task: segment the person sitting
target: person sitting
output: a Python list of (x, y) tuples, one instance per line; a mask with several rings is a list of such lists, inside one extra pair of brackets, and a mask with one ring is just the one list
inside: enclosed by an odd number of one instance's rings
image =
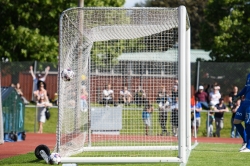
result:
[(123, 90), (120, 91), (120, 96), (119, 100), (123, 100), (121, 101), (126, 105), (130, 105), (131, 100), (132, 96), (130, 92), (128, 91), (127, 86), (124, 86)]
[(142, 90), (144, 89), (140, 86), (138, 86), (138, 88), (135, 92), (135, 101), (137, 105), (137, 106), (141, 106), (141, 105), (145, 104), (146, 99), (146, 95), (145, 90)]
[(198, 89), (199, 89), (195, 94), (195, 98), (198, 98), (199, 102), (202, 106), (203, 109), (208, 110), (209, 110), (209, 106), (208, 103), (209, 97), (207, 93), (205, 91), (204, 93), (204, 88), (201, 84)]
[(25, 104), (29, 104), (29, 102), (23, 95), (23, 93), (21, 89), (20, 83), (17, 83), (15, 87), (15, 89), (18, 94), (18, 96), (19, 94), (22, 99), (23, 99), (24, 103)]
[(106, 87), (103, 91), (103, 102), (102, 103), (106, 106), (108, 106), (108, 104), (114, 104), (114, 92), (111, 88), (111, 84), (107, 84), (109, 85), (106, 85)]

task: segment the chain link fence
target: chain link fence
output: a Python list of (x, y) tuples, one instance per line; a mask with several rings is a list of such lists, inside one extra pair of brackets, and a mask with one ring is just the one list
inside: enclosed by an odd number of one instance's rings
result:
[(210, 89), (211, 89), (212, 85), (216, 83), (221, 86), (220, 87), (220, 92), (222, 96), (222, 97), (226, 98), (233, 89), (233, 86), (237, 86), (240, 91), (245, 85), (246, 77), (247, 75), (250, 71), (250, 62), (242, 63), (229, 63), (219, 62), (221, 63), (215, 62), (200, 62), (196, 63), (197, 74), (196, 75), (197, 82), (196, 87), (199, 85), (203, 85), (205, 89), (206, 87)]
[(2, 62), (0, 63), (1, 73), (1, 86), (4, 87), (8, 87), (14, 85), (18, 83), (20, 84), (23, 95), (28, 101), (34, 101), (33, 96), (33, 91), (35, 86), (33, 82), (33, 78), (30, 72), (30, 66), (34, 67), (33, 68), (34, 73), (37, 77), (38, 74), (44, 75), (45, 73), (45, 69), (48, 65), (50, 68), (49, 73), (47, 77), (46, 78), (47, 90), (49, 95), (49, 99), (53, 99), (55, 96), (56, 91), (57, 93), (57, 72), (58, 74), (57, 64), (44, 62), (43, 63), (34, 61), (36, 62)]
[[(250, 62), (242, 63), (237, 63), (199, 62), (191, 63), (191, 75), (192, 95), (197, 90), (199, 85), (203, 85), (205, 88), (209, 86), (210, 89), (215, 82), (221, 86), (220, 92), (227, 102), (228, 95), (232, 90), (233, 86), (238, 86), (240, 90), (245, 84), (245, 80), (247, 75), (250, 71)], [(1, 87), (7, 87), (12, 85), (10, 84), (15, 84), (20, 83), (23, 94), (25, 98), (29, 101), (33, 101), (33, 90), (35, 85), (33, 85), (33, 79), (30, 73), (30, 66), (33, 66), (34, 73), (44, 75), (45, 73), (45, 68), (49, 65), (50, 69), (49, 73), (46, 79), (47, 89), (50, 99), (53, 100), (57, 91), (57, 80), (58, 68), (57, 64), (53, 63), (45, 62), (38, 62), (33, 62), (0, 62), (1, 72)]]

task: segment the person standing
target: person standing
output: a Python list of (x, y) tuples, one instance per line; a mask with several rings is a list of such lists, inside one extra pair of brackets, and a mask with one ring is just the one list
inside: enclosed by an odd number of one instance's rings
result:
[(45, 96), (43, 94), (39, 99), (37, 103), (38, 112), (37, 116), (38, 124), (39, 129), (38, 127), (38, 133), (43, 133), (43, 123), (47, 122), (46, 121), (46, 118), (45, 113), (47, 108), (52, 106), (51, 102), (50, 104), (49, 102)]
[(86, 86), (82, 86), (81, 91), (81, 96), (80, 97), (81, 101), (80, 99), (81, 103), (81, 111), (83, 112), (87, 112), (88, 108), (88, 104), (87, 101), (88, 97), (88, 93), (86, 89)]
[[(195, 105), (193, 106), (191, 106), (191, 110), (194, 114), (194, 117), (192, 119), (192, 123), (191, 121), (192, 129), (191, 127), (192, 131), (192, 135), (195, 136), (195, 134), (199, 133), (198, 132), (199, 126), (200, 128), (201, 120), (200, 112), (202, 109), (202, 107), (200, 103), (198, 98), (195, 98)], [(194, 132), (194, 128), (196, 128), (196, 133)]]
[(227, 107), (224, 103), (224, 99), (222, 98), (220, 98), (219, 101), (219, 103), (215, 105), (214, 109), (215, 113), (214, 115), (215, 119), (216, 131), (216, 133), (215, 133), (217, 137), (220, 137), (220, 132), (222, 128), (223, 130), (224, 124), (223, 119), (224, 121), (223, 115), (224, 117), (224, 112), (228, 112), (229, 111)]
[(240, 136), (238, 131), (236, 127), (233, 123), (235, 115), (240, 106), (241, 100), (242, 99), (237, 99), (233, 106), (231, 110), (232, 112), (231, 122), (232, 126), (231, 131), (231, 138), (239, 138), (239, 136)]
[(39, 87), (40, 82), (43, 82), (44, 84), (44, 89), (46, 89), (46, 86), (45, 81), (50, 69), (50, 68), (48, 65), (45, 69), (45, 74), (43, 77), (41, 74), (37, 74), (37, 76), (35, 75), (33, 70), (33, 66), (30, 66), (30, 72), (32, 76), (34, 84), (35, 85), (33, 91), (35, 91), (40, 88)]
[(151, 127), (151, 114), (153, 113), (154, 109), (151, 103), (150, 102), (146, 104), (145, 105), (145, 106), (142, 113), (142, 118), (145, 125), (145, 135), (148, 135), (149, 128)]
[[(250, 152), (250, 72), (247, 76), (245, 85), (243, 89), (237, 94), (237, 97), (241, 97), (244, 96), (244, 98), (241, 102), (240, 106), (237, 111), (234, 118), (234, 123), (237, 129), (243, 140), (243, 143), (241, 149), (240, 147), (240, 152)], [(245, 123), (245, 129), (242, 124), (243, 120)]]
[(239, 106), (240, 105), (236, 103), (239, 102), (240, 104), (240, 99), (239, 101), (237, 100), (236, 102), (238, 92), (238, 88), (237, 86), (233, 86), (233, 90), (234, 91), (230, 92), (229, 97), (229, 108), (230, 108), (232, 113), (231, 122), (231, 138), (238, 138), (239, 136), (239, 134), (234, 124), (233, 123), (233, 119), (234, 121), (235, 114)]
[(41, 97), (43, 97), (44, 96), (46, 100), (48, 100), (47, 91), (48, 90), (45, 90), (44, 86), (45, 88), (45, 83), (44, 82), (40, 82), (39, 85), (38, 90), (34, 91), (34, 93), (33, 93), (35, 98), (36, 98), (37, 101), (39, 101)]

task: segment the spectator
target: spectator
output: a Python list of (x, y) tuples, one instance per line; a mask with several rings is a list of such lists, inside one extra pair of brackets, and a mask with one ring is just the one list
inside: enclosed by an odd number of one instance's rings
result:
[(38, 117), (37, 115), (38, 124), (39, 130), (38, 128), (38, 133), (43, 133), (43, 123), (47, 122), (46, 121), (46, 119), (45, 112), (47, 108), (52, 106), (52, 104), (48, 101), (46, 96), (42, 95), (42, 97), (41, 95), (37, 103), (38, 111)]
[(234, 104), (234, 105), (231, 110), (232, 111), (231, 124), (232, 125), (231, 132), (231, 138), (239, 138), (239, 136), (240, 136), (238, 131), (234, 124), (233, 123), (235, 115), (240, 105), (241, 101), (241, 99), (237, 99), (235, 103)]
[(124, 86), (123, 90), (120, 91), (120, 96), (119, 100), (123, 100), (121, 101), (126, 105), (130, 105), (131, 100), (132, 96), (130, 92), (128, 91), (127, 86)]
[(149, 102), (147, 105), (146, 103), (142, 113), (142, 118), (145, 125), (145, 135), (148, 135), (148, 131), (151, 126), (151, 114), (153, 113), (154, 109), (151, 103)]
[(168, 101), (168, 106), (171, 101), (170, 97), (169, 96), (166, 91), (164, 86), (161, 86), (161, 88), (158, 93), (157, 99), (156, 100), (159, 105), (159, 107), (164, 106), (166, 103), (167, 105), (166, 101), (167, 103)]
[(213, 112), (209, 112), (208, 122), (206, 122), (207, 126), (206, 124), (208, 131), (209, 137), (213, 137), (213, 124), (215, 120), (214, 113)]
[(179, 86), (175, 85), (173, 87), (171, 99), (172, 103), (172, 105), (176, 104), (177, 100), (176, 98), (178, 98), (178, 87)]
[(45, 81), (50, 69), (50, 68), (48, 65), (45, 69), (45, 74), (43, 77), (41, 74), (37, 74), (37, 78), (35, 75), (33, 70), (33, 66), (30, 66), (30, 72), (33, 78), (34, 86), (35, 84), (33, 91), (37, 91), (35, 90), (39, 89), (39, 83), (42, 82), (44, 83), (44, 89), (46, 89), (46, 86)]
[(199, 101), (202, 106), (203, 109), (208, 110), (209, 110), (208, 99), (208, 95), (205, 91), (204, 93), (204, 87), (201, 85), (200, 85), (198, 90), (195, 94), (195, 98), (198, 98)]
[(239, 134), (236, 130), (236, 134), (235, 132), (236, 128), (234, 124), (233, 125), (233, 120), (235, 115), (235, 111), (234, 113), (235, 109), (233, 112), (233, 107), (234, 107), (236, 103), (235, 102), (237, 98), (238, 88), (237, 86), (233, 86), (233, 88), (232, 92), (229, 93), (229, 107), (232, 113), (231, 124), (231, 138), (235, 138), (237, 133), (237, 137), (239, 137)]
[[(200, 112), (202, 109), (202, 107), (200, 103), (199, 104), (199, 99), (197, 98), (195, 98), (195, 105), (193, 106), (191, 106), (191, 110), (194, 114), (194, 116), (193, 116), (191, 124), (192, 124), (192, 135), (195, 136), (195, 134), (199, 133), (198, 132), (199, 126), (200, 128), (201, 120)], [(194, 132), (194, 128), (196, 128), (196, 133)]]
[(219, 88), (220, 90), (219, 86), (214, 86), (213, 89), (212, 93), (211, 91), (209, 95), (210, 101), (210, 105), (212, 110), (213, 110), (215, 105), (219, 103), (219, 99), (221, 98), (221, 93), (220, 95)]
[(141, 105), (145, 104), (146, 100), (146, 95), (145, 90), (143, 90), (142, 86), (138, 86), (138, 89), (135, 90), (135, 101), (137, 105), (137, 106), (141, 106)]
[(172, 108), (171, 120), (172, 128), (172, 132), (173, 136), (177, 137), (178, 135), (178, 97), (174, 97), (175, 100), (171, 100), (173, 101), (172, 103), (171, 110)]
[(37, 101), (39, 101), (41, 97), (45, 97), (46, 102), (48, 99), (47, 92), (44, 88), (44, 84), (45, 86), (44, 82), (40, 82), (39, 85), (39, 89), (35, 91), (34, 92), (34, 97), (35, 97)]
[(15, 88), (16, 92), (20, 95), (24, 102), (24, 104), (29, 104), (29, 102), (23, 95), (23, 93), (21, 89), (20, 83), (17, 83)]
[(103, 104), (106, 106), (108, 106), (108, 104), (114, 104), (114, 92), (111, 88), (111, 84), (107, 84), (105, 89), (103, 91)]
[(170, 103), (168, 100), (164, 103), (160, 102), (159, 105), (159, 120), (161, 127), (162, 132), (161, 133), (160, 135), (163, 136), (164, 134), (169, 135), (169, 132), (167, 130), (167, 122), (168, 116), (167, 107), (168, 107)]
[(215, 105), (214, 109), (215, 113), (214, 115), (215, 119), (216, 131), (216, 136), (219, 137), (220, 137), (220, 134), (221, 128), (222, 130), (224, 125), (223, 120), (224, 112), (228, 112), (228, 108), (227, 107), (224, 103), (224, 99), (222, 98), (220, 98), (219, 101), (219, 103)]
[(16, 87), (14, 83), (11, 83), (10, 87), (16, 88), (14, 87)]
[(56, 106), (58, 106), (58, 93), (55, 92), (54, 94), (54, 98), (52, 100), (52, 104)]
[(88, 96), (88, 92), (86, 90), (86, 86), (82, 86), (81, 91), (81, 111), (86, 112), (87, 112), (88, 106), (87, 100)]

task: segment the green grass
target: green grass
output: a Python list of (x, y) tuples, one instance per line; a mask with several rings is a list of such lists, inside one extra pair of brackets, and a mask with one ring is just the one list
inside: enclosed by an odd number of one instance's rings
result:
[[(125, 107), (128, 109), (122, 112), (124, 112), (123, 119), (123, 130), (121, 130), (121, 133), (128, 132), (133, 134), (134, 133), (138, 134), (139, 133), (144, 134), (144, 125), (142, 120), (137, 120), (142, 118), (141, 117), (141, 111), (139, 110), (134, 110), (132, 109), (136, 106), (133, 105), (129, 107)], [(51, 118), (44, 123), (44, 133), (56, 133), (57, 117), (58, 117), (57, 112), (58, 114), (57, 108), (51, 108), (50, 110), (51, 114)], [(34, 132), (35, 114), (35, 108), (29, 108), (31, 107), (25, 109), (25, 131), (28, 132)], [(221, 131), (221, 137), (229, 138), (230, 136), (231, 124), (231, 113), (225, 113), (224, 116), (224, 127)], [(206, 126), (207, 112), (202, 112), (201, 115), (201, 126), (198, 133), (198, 137), (202, 137), (206, 136)], [(153, 113), (153, 115), (154, 120), (152, 133), (154, 135), (159, 134), (160, 128), (160, 126), (158, 122), (158, 113), (157, 112)], [(36, 130), (37, 132), (38, 125), (37, 123), (36, 126)], [(168, 125), (170, 125), (170, 120), (168, 120)], [(170, 112), (168, 118), (170, 119)], [(215, 124), (214, 126), (214, 132), (215, 130)], [(125, 113), (125, 111), (130, 113)], [(157, 106), (154, 107), (157, 108)], [(136, 107), (139, 108), (141, 107)]]
[[(35, 116), (36, 108), (26, 107), (25, 112), (25, 122), (24, 127), (26, 132), (34, 132), (35, 125), (36, 125), (36, 129), (35, 132), (37, 132), (38, 128), (38, 124), (39, 123), (35, 124), (36, 117)], [(50, 108), (50, 111), (51, 115), (50, 119), (45, 122), (43, 126), (43, 132), (46, 133), (56, 133), (57, 117), (58, 117), (57, 112), (58, 114), (58, 109), (56, 108)]]
[[(240, 145), (228, 144), (216, 144), (200, 143), (191, 153), (187, 166), (199, 166), (203, 165), (216, 166), (218, 165), (223, 166), (237, 165), (238, 166), (245, 165), (244, 161), (248, 158), (249, 153), (239, 153), (238, 150)], [(44, 165), (46, 161), (36, 159), (36, 158), (33, 152), (30, 153), (9, 158), (0, 160), (0, 166), (4, 165), (13, 166), (18, 165), (23, 166), (30, 165), (35, 166)], [(123, 126), (123, 130), (130, 130), (131, 133), (140, 131), (142, 134), (144, 131), (144, 126), (141, 120), (138, 121), (138, 118), (141, 119), (141, 111), (137, 110), (137, 111), (133, 110), (132, 107), (128, 107), (129, 114), (126, 114), (127, 117), (123, 119), (123, 124), (129, 124)], [(25, 115), (25, 131), (30, 132), (34, 132), (35, 112), (35, 108), (26, 108)], [(44, 133), (56, 133), (57, 112), (58, 112), (56, 108), (51, 108), (51, 117), (44, 125)], [(222, 137), (230, 137), (230, 130), (231, 126), (230, 121), (231, 117), (231, 113), (225, 113), (224, 120), (224, 129), (222, 129), (221, 134)], [(202, 121), (201, 127), (198, 136), (204, 136), (206, 133), (206, 121), (207, 113), (201, 113)], [(142, 166), (153, 165), (151, 164), (103, 164), (101, 165), (130, 166), (135, 165)], [(159, 130), (161, 125), (157, 124), (153, 124), (153, 135), (158, 133), (154, 132)], [(155, 165), (180, 165), (175, 163), (169, 163), (165, 164), (157, 163)], [(158, 115), (156, 112), (152, 115), (154, 119), (158, 119)], [(76, 155), (78, 156), (85, 155), (91, 156), (94, 154), (88, 153)], [(133, 153), (122, 153), (129, 156), (133, 156)], [(81, 165), (98, 165), (96, 164), (78, 164)], [(134, 125), (134, 129), (129, 128)], [(121, 153), (119, 152), (111, 152), (114, 153)], [(144, 155), (149, 155), (145, 153)]]
[[(187, 166), (236, 166), (234, 165), (241, 166), (245, 166), (246, 164), (247, 158), (249, 157), (249, 153), (238, 153), (239, 145), (231, 144), (215, 144), (201, 143), (194, 149), (193, 149), (191, 153), (188, 161)], [(36, 158), (33, 152), (27, 154), (0, 160), (0, 165), (3, 166), (14, 166), (16, 165), (21, 166), (32, 165), (37, 166), (46, 164), (45, 163), (45, 161), (36, 159)], [(176, 166), (180, 164), (172, 163), (156, 163), (154, 164), (100, 164), (104, 166), (110, 165), (121, 166), (138, 166), (165, 165)], [(85, 165), (83, 166), (92, 165), (99, 165), (97, 164), (78, 164), (81, 165)]]

